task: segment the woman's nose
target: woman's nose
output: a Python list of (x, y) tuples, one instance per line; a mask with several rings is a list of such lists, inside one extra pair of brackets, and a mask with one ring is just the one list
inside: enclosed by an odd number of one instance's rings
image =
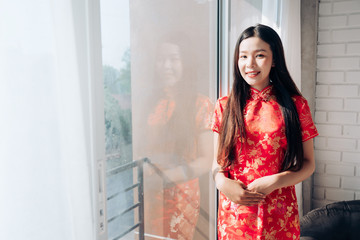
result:
[(255, 64), (255, 59), (251, 57), (249, 57), (247, 63), (247, 67), (253, 67)]

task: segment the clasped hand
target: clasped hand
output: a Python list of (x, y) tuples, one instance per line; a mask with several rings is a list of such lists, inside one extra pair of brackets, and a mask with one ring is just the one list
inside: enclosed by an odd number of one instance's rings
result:
[(274, 190), (272, 186), (274, 185), (274, 178), (271, 176), (267, 176), (255, 180), (247, 186), (242, 182), (237, 180), (228, 179), (227, 187), (223, 193), (233, 202), (242, 205), (247, 206), (256, 205), (262, 203), (267, 195), (271, 193)]

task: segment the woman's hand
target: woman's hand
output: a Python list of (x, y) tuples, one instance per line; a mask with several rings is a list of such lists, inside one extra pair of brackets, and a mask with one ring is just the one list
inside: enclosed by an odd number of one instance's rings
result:
[(256, 205), (260, 203), (264, 200), (265, 196), (264, 194), (257, 192), (249, 191), (246, 186), (245, 184), (240, 181), (227, 178), (222, 178), (222, 182), (221, 180), (217, 185), (218, 189), (230, 200), (235, 203), (238, 204), (246, 206)]
[(269, 175), (271, 176), (267, 176), (259, 178), (250, 183), (247, 187), (248, 190), (252, 192), (263, 193), (261, 194), (267, 195), (269, 194), (277, 188), (275, 187), (277, 180), (276, 175)]

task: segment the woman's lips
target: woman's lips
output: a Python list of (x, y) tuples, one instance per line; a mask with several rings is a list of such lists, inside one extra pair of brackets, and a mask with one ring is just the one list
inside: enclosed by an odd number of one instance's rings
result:
[(260, 72), (258, 71), (250, 71), (252, 72), (247, 72), (245, 73), (249, 76), (248, 77), (252, 78), (257, 76)]

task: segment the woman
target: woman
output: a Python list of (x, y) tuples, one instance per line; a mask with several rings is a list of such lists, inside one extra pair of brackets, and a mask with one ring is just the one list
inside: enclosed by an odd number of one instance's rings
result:
[(194, 238), (200, 211), (200, 192), (199, 177), (207, 172), (210, 167), (211, 151), (206, 151), (212, 142), (210, 127), (213, 105), (208, 98), (198, 92), (196, 85), (196, 64), (192, 62), (194, 58), (187, 40), (182, 33), (162, 40), (157, 50), (156, 71), (156, 86), (160, 86), (161, 90), (152, 98), (157, 100), (147, 117), (147, 123), (149, 130), (147, 144), (147, 155), (151, 161), (151, 165), (145, 175), (145, 224), (147, 233), (172, 239), (189, 240)]
[(310, 110), (306, 100), (302, 97), (287, 69), (281, 40), (275, 31), (269, 27), (259, 24), (245, 30), (240, 36), (235, 47), (234, 62), (234, 80), (231, 94), (220, 99), (216, 102), (212, 129), (218, 137), (218, 144), (217, 157), (214, 161), (212, 169), (215, 182), (220, 192), (220, 200), (218, 216), (218, 231), (219, 239), (227, 240), (240, 239), (299, 239), (300, 228), (299, 223), (298, 209), (294, 185), (302, 181), (311, 175), (315, 168), (313, 148), (313, 138), (318, 135), (312, 120)]

